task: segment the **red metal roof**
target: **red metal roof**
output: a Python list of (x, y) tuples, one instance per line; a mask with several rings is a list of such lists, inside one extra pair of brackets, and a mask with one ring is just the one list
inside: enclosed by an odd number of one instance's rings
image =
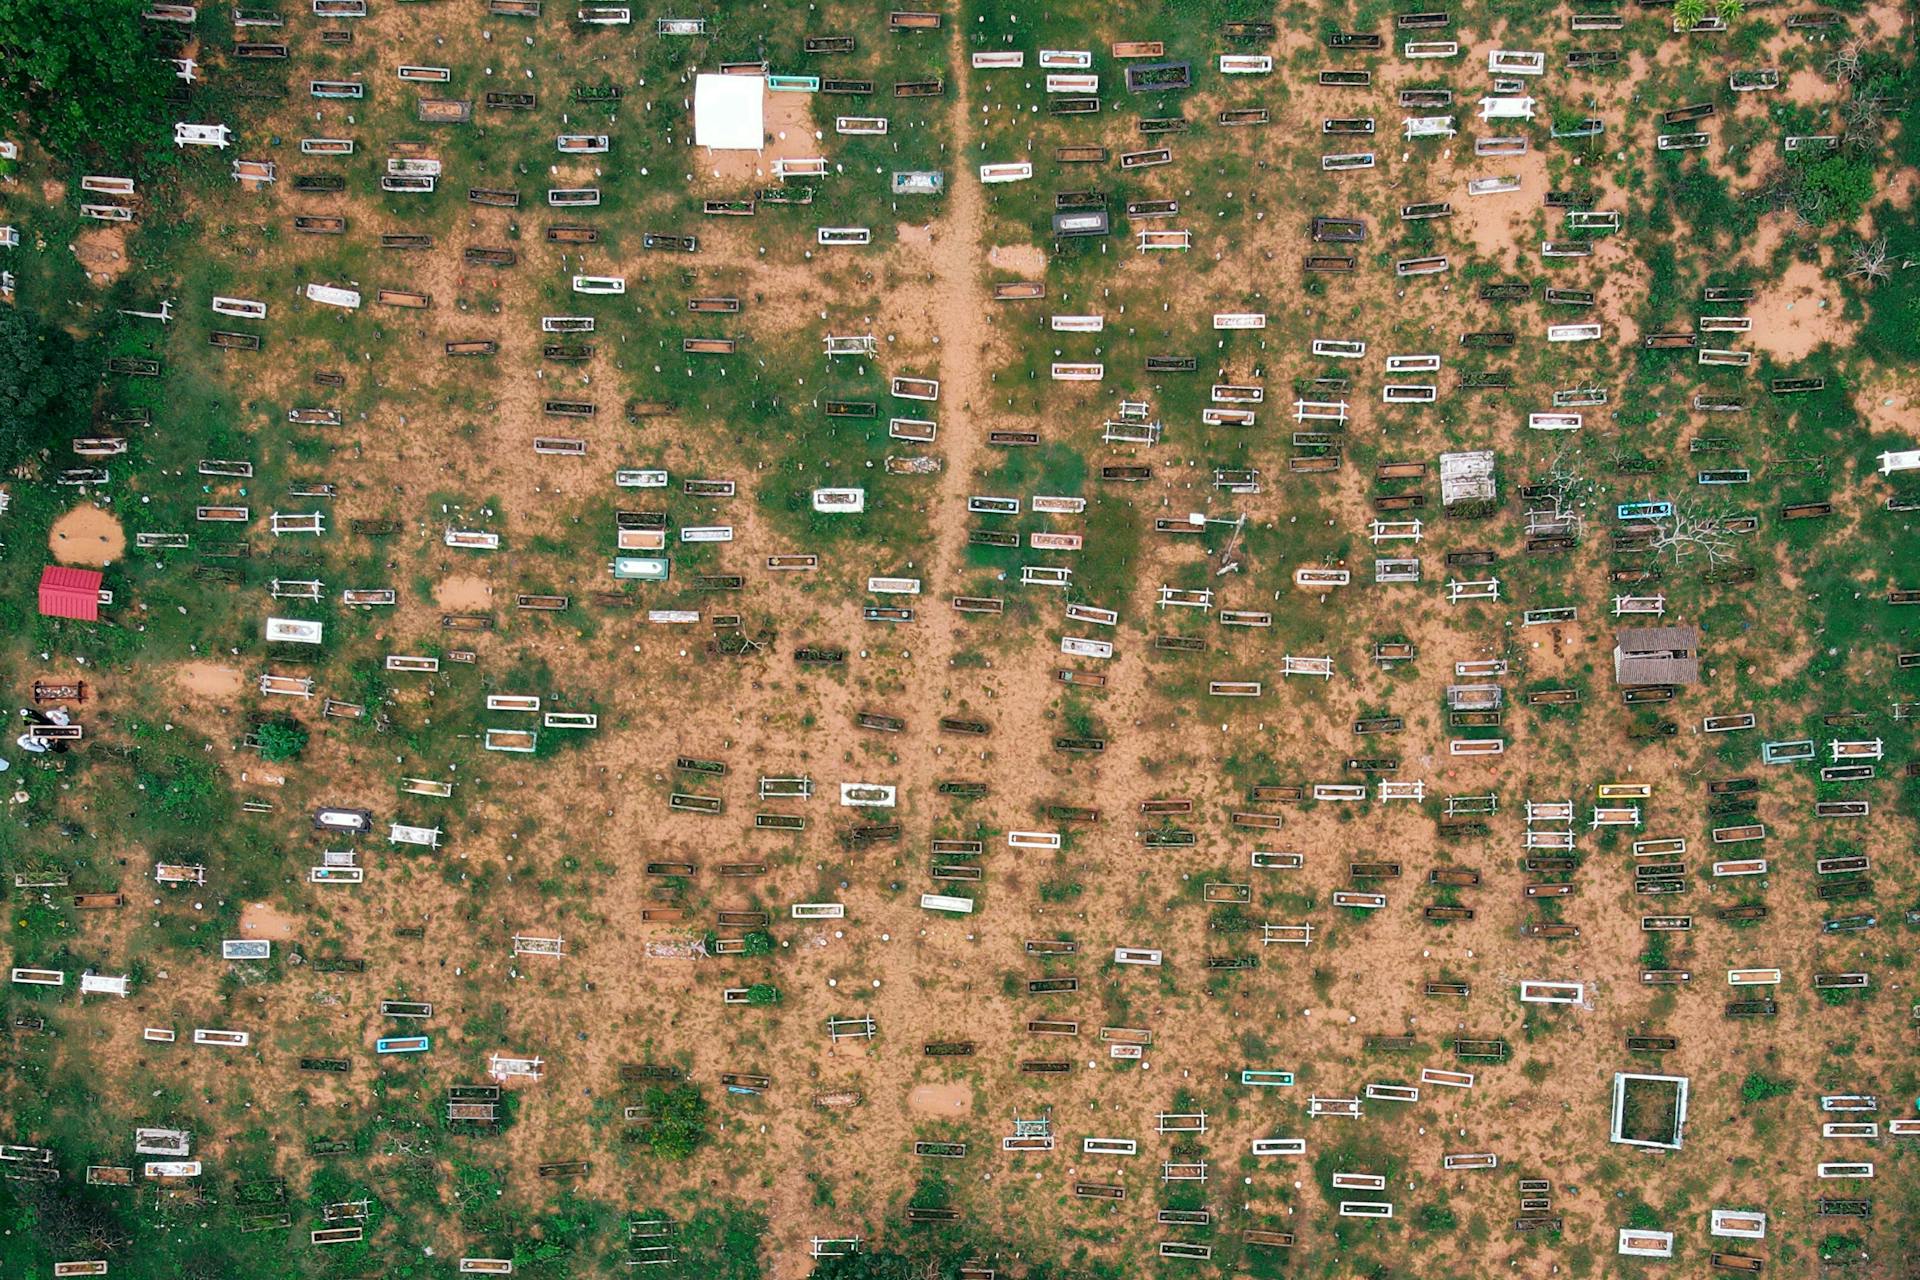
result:
[(43, 616), (87, 621), (99, 621), (99, 597), (103, 576), (100, 571), (54, 565), (44, 567), (38, 590), (38, 609)]

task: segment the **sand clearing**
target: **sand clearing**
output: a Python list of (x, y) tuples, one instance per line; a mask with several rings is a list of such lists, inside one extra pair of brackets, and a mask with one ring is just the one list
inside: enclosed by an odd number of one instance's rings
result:
[(89, 504), (73, 508), (54, 522), (49, 537), (49, 548), (58, 564), (104, 567), (116, 562), (125, 550), (126, 538), (119, 521), (105, 509)]
[(485, 579), (474, 576), (456, 576), (444, 580), (434, 588), (434, 601), (442, 608), (458, 611), (482, 611), (492, 607), (493, 593), (490, 585)]
[(239, 933), (243, 938), (281, 940), (293, 938), (295, 928), (295, 919), (274, 906), (264, 903), (248, 903), (243, 906), (239, 921)]
[(229, 698), (241, 692), (245, 685), (244, 675), (238, 669), (213, 662), (194, 662), (177, 667), (173, 673), (175, 682), (187, 693), (214, 700)]
[(131, 263), (125, 251), (127, 235), (125, 226), (114, 224), (108, 226), (90, 229), (76, 234), (71, 244), (76, 259), (87, 272), (90, 280), (97, 284), (110, 283), (126, 271)]
[(1778, 280), (1762, 286), (1752, 305), (1725, 307), (1728, 312), (1750, 314), (1753, 322), (1749, 335), (1721, 335), (1730, 346), (1745, 336), (1752, 346), (1785, 363), (1802, 359), (1824, 342), (1845, 345), (1852, 340), (1853, 328), (1841, 315), (1842, 294), (1837, 284), (1825, 278), (1818, 264), (1795, 260)]
[(908, 1109), (918, 1114), (934, 1116), (953, 1116), (970, 1112), (973, 1098), (971, 1087), (963, 1082), (918, 1085), (908, 1094)]
[(993, 267), (1030, 276), (1037, 276), (1045, 271), (1048, 259), (1045, 250), (1035, 244), (991, 247), (987, 253), (988, 263)]

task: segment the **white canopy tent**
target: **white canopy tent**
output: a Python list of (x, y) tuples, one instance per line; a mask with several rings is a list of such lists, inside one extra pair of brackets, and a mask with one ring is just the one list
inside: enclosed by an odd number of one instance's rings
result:
[(764, 143), (765, 77), (757, 76), (702, 73), (696, 77), (694, 107), (696, 144), (711, 150), (760, 150)]

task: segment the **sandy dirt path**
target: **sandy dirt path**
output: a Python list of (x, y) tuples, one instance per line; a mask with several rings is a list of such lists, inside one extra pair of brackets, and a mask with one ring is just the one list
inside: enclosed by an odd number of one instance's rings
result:
[[(948, 178), (949, 202), (946, 219), (937, 224), (925, 257), (933, 277), (930, 314), (936, 316), (940, 356), (942, 420), (946, 465), (940, 479), (933, 521), (936, 543), (934, 581), (954, 578), (964, 559), (967, 532), (966, 499), (986, 436), (985, 416), (976, 417), (975, 404), (984, 405), (986, 351), (991, 338), (984, 314), (988, 302), (983, 281), (982, 227), (984, 215), (980, 185), (964, 164), (972, 152), (974, 125), (970, 78), (966, 73), (965, 47), (956, 29), (954, 56), (956, 92), (950, 117), (955, 165)], [(949, 611), (939, 611), (932, 655), (943, 663), (952, 650), (953, 628)]]
[[(860, 881), (872, 885), (897, 877), (915, 889), (889, 902), (862, 904), (857, 947), (896, 940), (902, 950), (888, 955), (887, 991), (862, 1006), (892, 1028), (912, 1025), (929, 992), (942, 991), (953, 1036), (994, 1034), (968, 1021), (976, 1012), (969, 981), (954, 990), (951, 957), (925, 947), (929, 931), (945, 934), (978, 930), (977, 921), (940, 921), (919, 908), (918, 890), (938, 890), (922, 873), (931, 838), (952, 809), (936, 792), (941, 779), (992, 774), (979, 752), (1003, 747), (1016, 727), (993, 700), (1002, 672), (953, 668), (952, 659), (964, 644), (963, 623), (948, 604), (965, 570), (968, 527), (967, 503), (988, 431), (985, 406), (992, 327), (987, 323), (982, 192), (966, 161), (974, 147), (974, 111), (964, 40), (954, 32), (955, 93), (949, 107), (951, 135), (945, 216), (900, 238), (904, 311), (924, 317), (937, 345), (940, 398), (927, 415), (939, 424), (933, 449), (899, 448), (897, 453), (939, 452), (944, 464), (937, 476), (888, 479), (913, 486), (928, 515), (928, 545), (895, 549), (894, 563), (909, 564), (922, 583), (914, 624), (862, 628), (862, 641), (900, 682), (883, 694), (860, 693), (858, 699), (904, 714), (908, 729), (888, 745), (894, 762), (874, 766), (916, 802), (900, 811), (904, 839), (866, 854)], [(879, 1117), (868, 1125), (906, 1128), (933, 1115), (953, 1119), (977, 1108), (972, 1089), (964, 1082), (924, 1081), (918, 1054), (884, 1067), (862, 1046), (863, 1063), (825, 1067), (834, 1078), (858, 1069)], [(881, 1206), (850, 1204), (827, 1212), (807, 1203), (812, 1193), (796, 1164), (771, 1198), (776, 1233), (770, 1242), (770, 1274), (781, 1280), (799, 1280), (812, 1272), (806, 1236), (860, 1230), (865, 1218), (881, 1219)], [(997, 736), (985, 743), (941, 733), (938, 718), (963, 713), (985, 715)]]

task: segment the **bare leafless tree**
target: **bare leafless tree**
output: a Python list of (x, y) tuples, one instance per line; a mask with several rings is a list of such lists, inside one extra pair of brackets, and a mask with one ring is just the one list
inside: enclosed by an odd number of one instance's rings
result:
[(1827, 62), (1827, 72), (1839, 83), (1852, 83), (1858, 81), (1862, 74), (1862, 62), (1865, 49), (1864, 41), (1856, 39), (1843, 44)]
[(1569, 441), (1562, 444), (1549, 463), (1547, 473), (1547, 486), (1552, 492), (1552, 519), (1567, 524), (1577, 533), (1584, 520), (1582, 509), (1596, 489), (1595, 483), (1581, 468), (1581, 450)]
[(1890, 278), (1892, 268), (1890, 264), (1891, 255), (1887, 235), (1881, 234), (1872, 240), (1858, 243), (1849, 254), (1849, 268), (1846, 275), (1853, 278), (1864, 278), (1870, 283)]
[(1854, 148), (1871, 148), (1877, 146), (1884, 131), (1886, 100), (1878, 95), (1856, 93), (1842, 106), (1841, 115), (1846, 127), (1843, 137), (1843, 145)]
[(1671, 515), (1652, 522), (1656, 534), (1651, 546), (1656, 555), (1671, 552), (1676, 563), (1684, 561), (1696, 553), (1704, 553), (1712, 565), (1732, 558), (1733, 550), (1724, 515), (1690, 500), (1675, 506)]

